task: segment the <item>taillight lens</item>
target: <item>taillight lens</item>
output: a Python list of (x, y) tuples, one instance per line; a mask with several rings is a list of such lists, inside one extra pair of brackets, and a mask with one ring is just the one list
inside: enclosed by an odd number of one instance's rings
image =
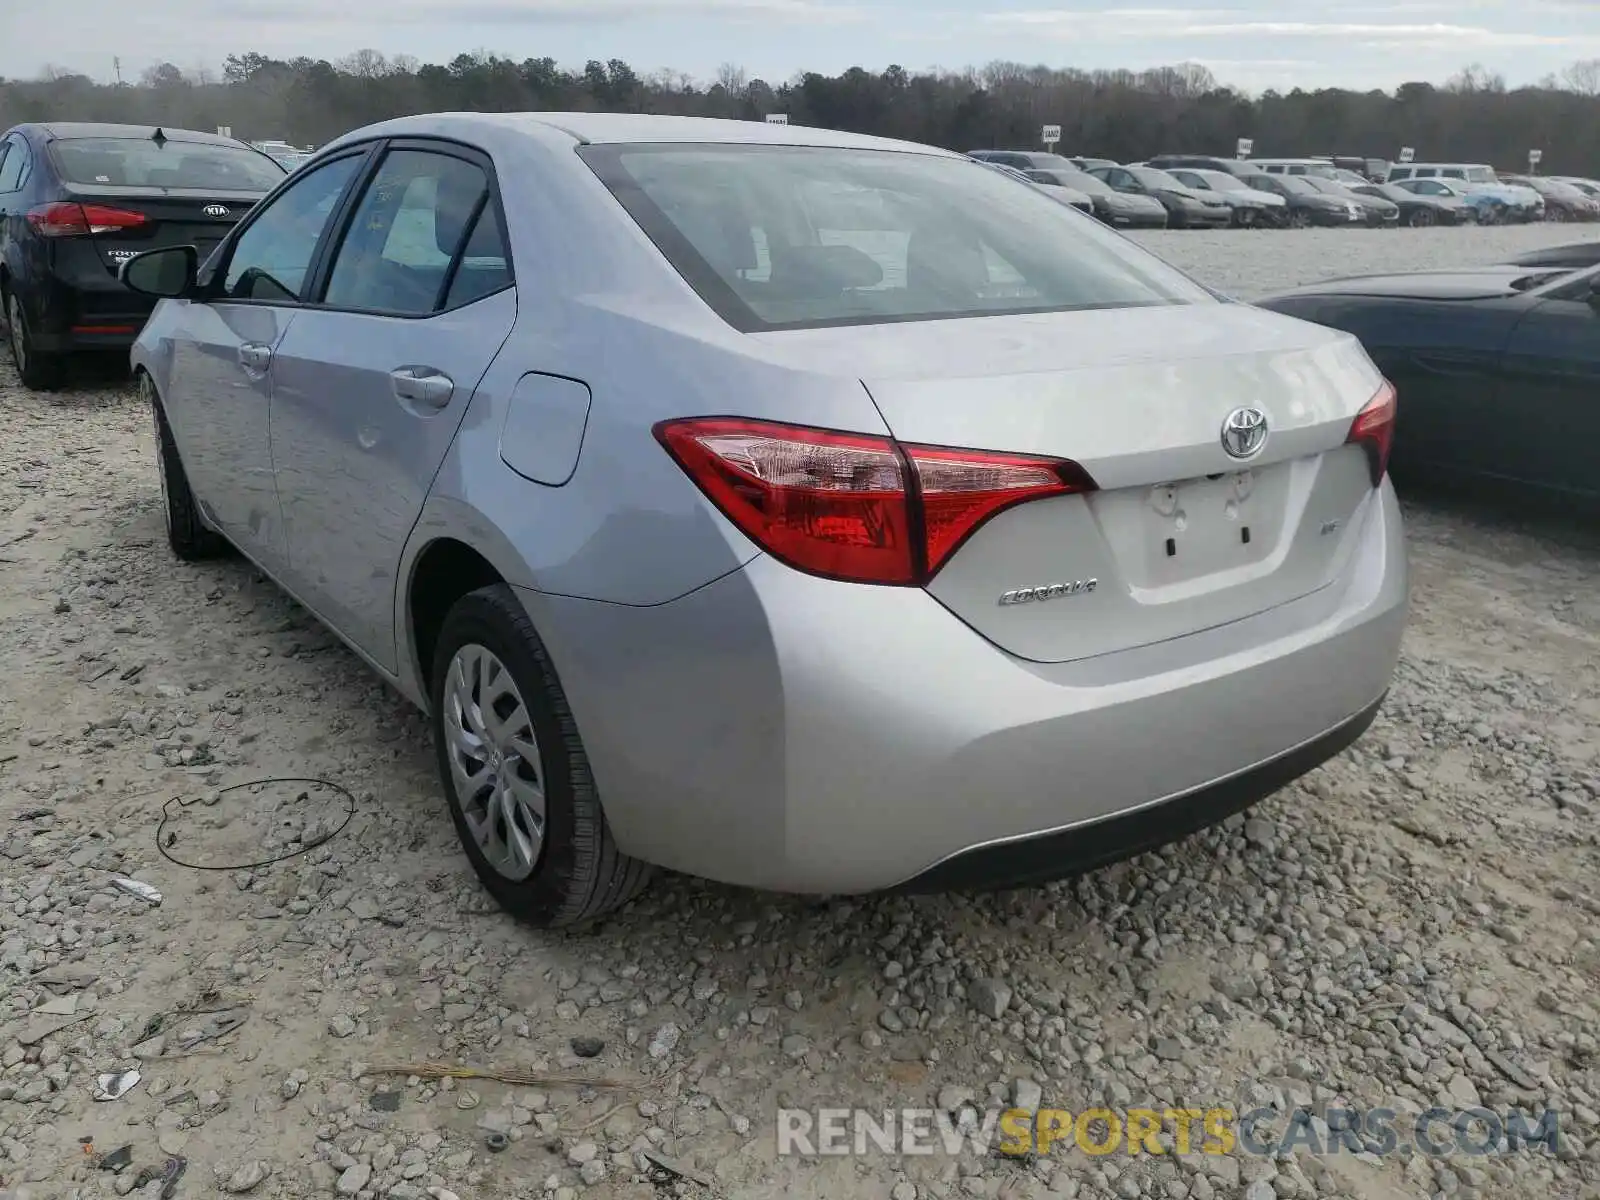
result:
[(1393, 442), (1397, 412), (1397, 394), (1393, 384), (1386, 382), (1357, 415), (1349, 431), (1346, 443), (1362, 445), (1367, 454), (1373, 487), (1378, 487), (1386, 473)]
[(925, 584), (980, 525), (1008, 507), (1031, 499), (1094, 490), (1095, 483), (1079, 465), (1062, 459), (899, 443), (890, 438), (738, 418), (708, 418), (661, 422), (654, 430), (656, 437), (697, 485), (737, 527), (769, 553), (801, 571), (844, 581), (909, 586)]
[(99, 205), (88, 205), (69, 202), (56, 202), (33, 207), (27, 214), (28, 223), (41, 235), (47, 237), (64, 237), (126, 231), (146, 224), (149, 219), (146, 214)]

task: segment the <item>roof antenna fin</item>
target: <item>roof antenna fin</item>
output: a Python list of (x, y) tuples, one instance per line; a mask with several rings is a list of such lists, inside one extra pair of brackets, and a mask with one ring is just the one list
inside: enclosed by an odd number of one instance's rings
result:
[(159, 146), (165, 143), (168, 139), (161, 128), (157, 127), (154, 132), (151, 139)]

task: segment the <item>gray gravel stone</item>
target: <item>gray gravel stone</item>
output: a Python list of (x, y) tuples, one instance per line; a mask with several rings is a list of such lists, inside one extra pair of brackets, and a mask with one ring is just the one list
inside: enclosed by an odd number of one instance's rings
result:
[(985, 978), (974, 981), (970, 986), (968, 994), (973, 1006), (983, 1015), (996, 1019), (1002, 1017), (1011, 1003), (1013, 993), (1009, 984), (997, 979)]

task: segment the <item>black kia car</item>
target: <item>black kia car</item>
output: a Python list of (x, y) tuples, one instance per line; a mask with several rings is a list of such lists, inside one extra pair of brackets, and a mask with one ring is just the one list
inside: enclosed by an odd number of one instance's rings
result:
[(285, 171), (267, 155), (233, 139), (196, 131), (112, 124), (46, 123), (17, 125), (0, 137), (0, 311), (16, 365), (25, 385), (43, 391), (60, 385), (69, 353), (127, 348), (136, 338), (154, 304), (124, 287), (118, 279), (119, 264), (141, 251), (172, 245), (195, 245), (202, 261), (241, 217), (285, 177)]

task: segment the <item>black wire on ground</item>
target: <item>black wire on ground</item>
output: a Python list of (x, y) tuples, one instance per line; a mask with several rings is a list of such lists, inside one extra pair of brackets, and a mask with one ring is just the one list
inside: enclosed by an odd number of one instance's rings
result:
[[(156, 845), (162, 856), (176, 865), (190, 869), (209, 871), (224, 871), (253, 870), (276, 864), (304, 853), (331, 840), (343, 832), (356, 812), (356, 802), (353, 792), (328, 780), (294, 777), (274, 777), (235, 784), (219, 790), (217, 803), (230, 792), (276, 784), (306, 784), (329, 789), (345, 798), (345, 818), (323, 838), (262, 861), (246, 864), (203, 864), (184, 861), (169, 852), (169, 845), (176, 842), (175, 834), (170, 844), (162, 835), (173, 815), (173, 804), (184, 810), (200, 802), (198, 798), (187, 800), (174, 796), (163, 805), (162, 816), (155, 833)], [(300, 799), (308, 798), (309, 793), (302, 792)]]

